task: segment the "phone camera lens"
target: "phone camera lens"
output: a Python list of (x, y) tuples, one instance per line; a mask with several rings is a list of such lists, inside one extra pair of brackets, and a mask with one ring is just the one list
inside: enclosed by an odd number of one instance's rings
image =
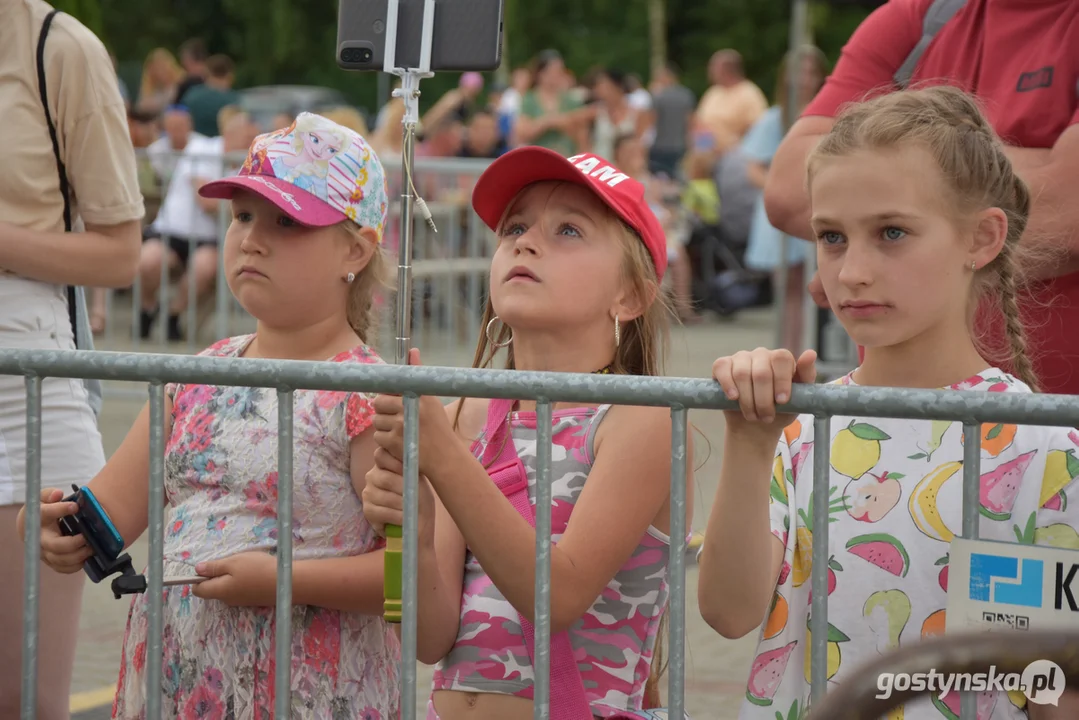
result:
[(346, 48), (341, 51), (341, 61), (348, 63), (363, 63), (370, 62), (373, 57), (373, 51), (368, 48)]

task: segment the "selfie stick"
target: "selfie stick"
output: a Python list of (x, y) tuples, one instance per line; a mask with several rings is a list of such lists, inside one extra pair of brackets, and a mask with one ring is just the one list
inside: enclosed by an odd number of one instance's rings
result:
[[(397, 291), (395, 364), (407, 364), (410, 347), (410, 335), (412, 316), (412, 256), (415, 213), (417, 209), (432, 230), (437, 231), (430, 210), (417, 192), (413, 181), (415, 132), (419, 121), (419, 84), (421, 79), (433, 77), (430, 67), (434, 22), (435, 0), (425, 0), (423, 14), (420, 68), (401, 68), (396, 66), (396, 46), (399, 6), (399, 0), (388, 0), (384, 71), (402, 78), (402, 87), (393, 91), (393, 96), (402, 98), (404, 103), (402, 159), (403, 184)], [(402, 558), (403, 535), (401, 526), (388, 525), (386, 529), (387, 541), (384, 563), (384, 619), (391, 623), (402, 623), (402, 594), (403, 560), (408, 563), (406, 576), (415, 580), (417, 568), (417, 548), (408, 543), (410, 551)], [(406, 468), (404, 510), (406, 525), (417, 521), (417, 478), (411, 477), (416, 468)]]

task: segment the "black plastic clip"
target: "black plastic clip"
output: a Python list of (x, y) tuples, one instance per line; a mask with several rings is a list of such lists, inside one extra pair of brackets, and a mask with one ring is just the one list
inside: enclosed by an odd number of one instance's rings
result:
[(108, 566), (106, 576), (120, 571), (120, 576), (113, 579), (111, 587), (115, 599), (120, 599), (123, 595), (144, 593), (147, 589), (147, 582), (146, 577), (135, 572), (129, 555), (124, 553)]

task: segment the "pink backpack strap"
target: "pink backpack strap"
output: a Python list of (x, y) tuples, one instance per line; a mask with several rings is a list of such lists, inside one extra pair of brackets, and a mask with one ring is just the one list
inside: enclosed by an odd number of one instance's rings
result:
[[(487, 419), (483, 436), (487, 444), (481, 460), (488, 469), (489, 475), (517, 512), (535, 528), (535, 512), (528, 495), (527, 471), (516, 450), (510, 431), (508, 416), (515, 402), (511, 400), (492, 399), (489, 403)], [(589, 720), (593, 717), (567, 631), (562, 631), (551, 635), (550, 673), (551, 720)], [(519, 613), (519, 620), (523, 637), (530, 659), (534, 660), (534, 628), (531, 622)]]

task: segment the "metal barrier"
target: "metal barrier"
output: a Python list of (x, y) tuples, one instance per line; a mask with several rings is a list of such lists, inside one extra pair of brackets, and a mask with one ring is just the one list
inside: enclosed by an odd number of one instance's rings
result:
[[(279, 407), (279, 450), (277, 632), (291, 633), (292, 453), (293, 391), (298, 389), (403, 393), (405, 416), (402, 671), (402, 720), (415, 720), (418, 480), (418, 396), (508, 398), (537, 401), (538, 457), (537, 507), (550, 508), (551, 405), (553, 401), (670, 407), (672, 419), (669, 701), (671, 716), (680, 719), (684, 714), (686, 592), (685, 587), (687, 414), (689, 409), (735, 409), (715, 382), (702, 379), (589, 375), (543, 372), (338, 364), (294, 361), (101, 352), (0, 350), (0, 373), (27, 377), (27, 528), (40, 524), (41, 378), (46, 377), (89, 378), (149, 383), (150, 408), (149, 587), (149, 632), (147, 657), (162, 657), (162, 580), (164, 509), (164, 382), (277, 388)], [(796, 385), (785, 411), (814, 414), (817, 437), (828, 437), (831, 415), (871, 416), (921, 420), (930, 418), (962, 422), (968, 437), (977, 437), (982, 422), (1079, 427), (1079, 403), (1069, 396), (986, 393), (822, 385)], [(537, 512), (535, 596), (535, 719), (550, 718), (549, 680), (551, 512)], [(813, 512), (818, 540), (813, 543), (811, 681), (813, 701), (821, 700), (826, 690), (828, 503), (819, 502)], [(23, 720), (34, 719), (40, 535), (30, 531), (25, 549), (26, 566), (23, 650)], [(977, 537), (979, 443), (965, 444), (963, 495), (963, 536)], [(276, 718), (289, 717), (289, 644), (276, 644)], [(155, 661), (147, 667), (147, 719), (160, 718), (162, 663)], [(814, 494), (828, 497), (829, 451), (814, 456)]]
[[(485, 160), (446, 158), (418, 158), (413, 181), (431, 210), (439, 232), (433, 233), (422, 221), (417, 223), (414, 250), (413, 337), (427, 348), (440, 348), (471, 344), (479, 334), (487, 276), (494, 247), (489, 231), (471, 210), (469, 203), (473, 184), (490, 162)], [(142, 352), (194, 352), (215, 341), (241, 332), (253, 331), (254, 321), (239, 305), (227, 287), (223, 254), (219, 253), (213, 296), (197, 297), (194, 274), (186, 273), (187, 304), (181, 314), (186, 338), (181, 342), (169, 342), (166, 317), (177, 277), (163, 262), (156, 296), (157, 324), (149, 338), (140, 337), (140, 314), (143, 277), (139, 276), (128, 290), (94, 289), (104, 310), (105, 328), (97, 343), (101, 349)], [(143, 192), (148, 199), (147, 225), (154, 217), (153, 204), (163, 205), (179, 158), (208, 167), (218, 164), (222, 176), (237, 172), (245, 157), (242, 152), (221, 156), (138, 151), (137, 158), (154, 181), (143, 180)], [(400, 235), (400, 201), (390, 207), (384, 243), (388, 256), (396, 257), (396, 243)], [(382, 157), (392, 198), (398, 196), (402, 182), (400, 162), (392, 156)], [(394, 304), (383, 296), (381, 303), (380, 337), (392, 337)], [(218, 211), (216, 239), (222, 245), (231, 218), (226, 204)], [(193, 238), (175, 238), (189, 245), (188, 256), (193, 256), (197, 241)], [(125, 394), (112, 384), (104, 386), (108, 395)], [(128, 296), (129, 302), (117, 303), (118, 295)], [(157, 180), (164, 194), (157, 195)]]

